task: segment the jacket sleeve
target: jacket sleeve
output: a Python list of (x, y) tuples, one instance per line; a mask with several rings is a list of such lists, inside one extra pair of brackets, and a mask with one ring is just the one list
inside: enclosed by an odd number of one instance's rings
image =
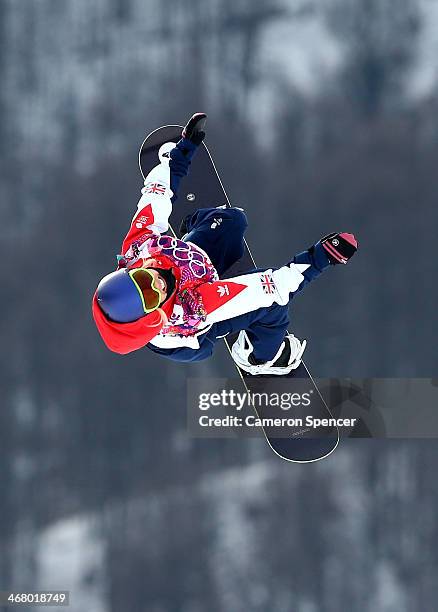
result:
[(160, 234), (167, 231), (169, 226), (169, 218), (172, 211), (172, 204), (171, 199), (173, 194), (170, 185), (170, 171), (168, 162), (165, 161), (151, 170), (145, 180), (137, 206), (135, 213), (131, 221), (130, 227), (122, 243), (122, 255), (130, 255), (129, 251), (134, 243), (138, 241), (145, 236), (156, 234)]
[(289, 263), (300, 264), (307, 264), (309, 267), (302, 272), (304, 279), (293, 294), (300, 292), (308, 284), (319, 276), (325, 270), (331, 265), (328, 257), (320, 241), (319, 241), (307, 250), (296, 255)]

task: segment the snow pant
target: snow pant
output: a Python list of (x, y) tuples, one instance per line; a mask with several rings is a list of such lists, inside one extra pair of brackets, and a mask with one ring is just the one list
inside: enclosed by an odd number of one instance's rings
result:
[(186, 233), (183, 238), (184, 241), (194, 243), (206, 252), (220, 277), (239, 259), (243, 256), (245, 246), (244, 241), (244, 233), (248, 224), (245, 213), (239, 208), (204, 208), (197, 211), (185, 219)]

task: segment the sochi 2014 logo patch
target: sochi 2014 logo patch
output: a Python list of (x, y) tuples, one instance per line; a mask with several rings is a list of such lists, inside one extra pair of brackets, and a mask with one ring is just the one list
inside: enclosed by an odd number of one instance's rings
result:
[(266, 294), (273, 294), (276, 290), (276, 286), (273, 280), (273, 278), (271, 274), (266, 273), (260, 275), (260, 278), (263, 290)]

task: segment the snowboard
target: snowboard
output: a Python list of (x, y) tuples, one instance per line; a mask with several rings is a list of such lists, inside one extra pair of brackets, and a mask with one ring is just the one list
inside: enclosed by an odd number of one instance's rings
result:
[[(170, 219), (171, 233), (177, 237), (182, 219), (200, 208), (226, 206), (232, 206), (215, 165), (206, 145), (202, 143), (195, 154), (188, 175), (181, 180), (177, 196)], [(300, 425), (294, 426), (287, 425), (283, 426), (266, 426), (262, 428), (267, 441), (272, 450), (282, 459), (293, 462), (304, 463), (320, 460), (331, 454), (336, 448), (339, 442), (339, 429), (335, 426), (319, 427), (317, 433), (310, 427)], [(309, 392), (310, 406), (306, 407), (305, 414), (315, 419), (329, 419), (334, 417), (303, 360), (298, 368), (283, 376), (250, 375), (236, 366), (246, 391), (250, 394), (272, 394)], [(139, 152), (139, 166), (144, 179), (153, 167), (158, 164), (158, 149), (166, 142), (177, 142), (181, 137), (182, 125), (166, 125), (155, 130), (148, 135), (143, 142)], [(246, 241), (244, 255), (223, 274), (221, 278), (229, 278), (246, 273), (256, 267)], [(287, 415), (281, 406), (256, 406), (254, 401), (253, 408), (260, 419), (284, 419)], [(231, 354), (231, 347), (237, 336), (223, 338)], [(294, 418), (301, 411), (294, 409)]]

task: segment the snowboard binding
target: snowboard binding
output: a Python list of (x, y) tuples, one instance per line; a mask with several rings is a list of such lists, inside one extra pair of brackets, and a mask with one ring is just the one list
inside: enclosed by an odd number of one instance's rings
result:
[(266, 362), (261, 362), (256, 359), (253, 352), (253, 346), (249, 339), (245, 329), (239, 333), (237, 340), (233, 345), (231, 351), (232, 356), (236, 364), (244, 371), (252, 375), (284, 375), (288, 374), (293, 370), (299, 367), (307, 342), (298, 340), (293, 334), (288, 333), (273, 359)]

